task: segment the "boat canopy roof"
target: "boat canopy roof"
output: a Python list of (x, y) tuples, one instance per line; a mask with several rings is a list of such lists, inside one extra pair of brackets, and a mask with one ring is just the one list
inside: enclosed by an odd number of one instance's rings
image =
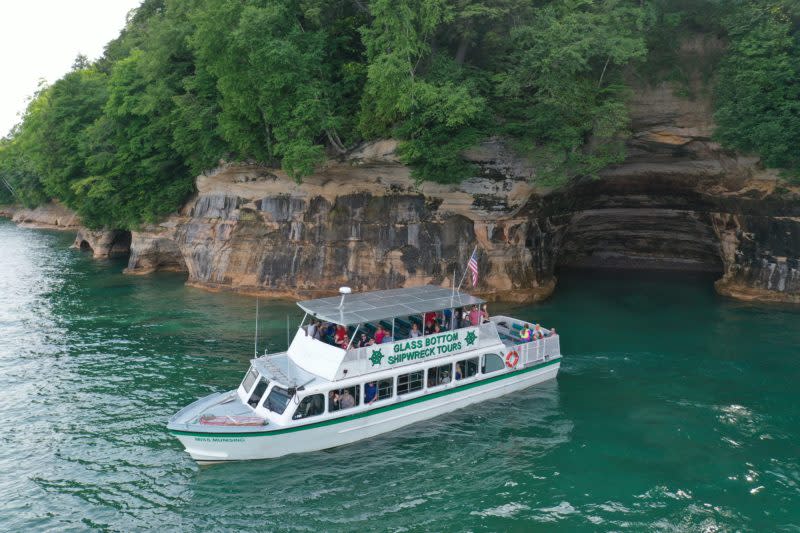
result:
[(459, 291), (454, 292), (449, 288), (428, 285), (415, 287), (347, 294), (340, 309), (341, 296), (330, 297), (304, 301), (297, 303), (302, 309), (317, 319), (347, 326), (424, 313), (445, 309), (484, 304), (484, 300)]

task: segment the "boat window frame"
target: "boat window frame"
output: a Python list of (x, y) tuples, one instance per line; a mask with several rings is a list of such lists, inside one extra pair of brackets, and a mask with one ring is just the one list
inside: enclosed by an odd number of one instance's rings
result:
[[(266, 397), (271, 386), (273, 384), (271, 380), (264, 375), (259, 373), (259, 378), (255, 386), (253, 387), (252, 392), (248, 394), (246, 402), (251, 408), (256, 409), (261, 405), (263, 401)], [(263, 382), (267, 383), (265, 387), (257, 401), (254, 404), (250, 402), (255, 394), (258, 385)]]
[[(375, 379), (362, 383), (362, 397), (363, 405), (367, 406), (393, 399), (395, 395), (395, 376), (390, 376), (379, 379)], [(370, 403), (366, 399), (366, 384), (376, 382), (376, 396)], [(388, 396), (381, 398), (381, 382), (390, 382), (388, 389), (390, 393)], [(382, 390), (386, 390), (385, 386)]]
[[(431, 366), (426, 368), (425, 377), (425, 385), (428, 390), (441, 388), (453, 382), (453, 361), (449, 361), (451, 362)], [(444, 383), (439, 382), (440, 378), (439, 374), (443, 367), (449, 367), (448, 374), (448, 381)], [(433, 385), (429, 385), (431, 370), (436, 370), (436, 379), (437, 383)]]
[[(466, 380), (474, 379), (480, 374), (481, 366), (481, 356), (476, 356), (474, 357), (469, 357), (462, 360), (454, 361), (453, 380), (457, 382), (462, 382)], [(471, 375), (466, 375), (467, 362), (474, 361), (475, 363), (475, 372)], [(462, 370), (464, 373), (460, 379), (456, 378), (456, 374), (455, 367), (463, 362)]]
[[(269, 388), (269, 392), (264, 394), (264, 395), (259, 406), (266, 411), (281, 416), (285, 414), (288, 407), (291, 402), (292, 398), (288, 392), (288, 388), (283, 387), (275, 383), (271, 383), (271, 387)], [(285, 392), (285, 395), (287, 399), (283, 409), (281, 412), (276, 411), (269, 408), (267, 404), (269, 398), (276, 389), (279, 389)]]
[[(309, 394), (302, 398), (297, 404), (292, 415), (292, 420), (302, 420), (316, 417), (322, 415), (326, 413), (326, 402), (325, 393), (320, 392)], [(300, 409), (307, 400), (313, 401), (314, 396), (320, 396), (322, 400), (322, 404), (321, 411), (317, 413), (304, 416), (296, 416), (300, 413)]]
[[(505, 360), (501, 355), (493, 352), (489, 352), (481, 355), (480, 374), (485, 375), (493, 374), (502, 370), (506, 368)], [(501, 366), (495, 369), (488, 372), (486, 370), (486, 356), (492, 356), (496, 357), (500, 360)]]
[[(425, 369), (419, 369), (414, 371), (409, 372), (396, 376), (396, 394), (398, 397), (416, 393), (424, 390), (425, 386)], [(401, 384), (400, 379), (401, 377), (410, 376), (418, 373), (420, 374), (419, 381), (420, 385), (419, 388), (401, 393), (399, 389)], [(411, 382), (408, 380), (407, 384)]]
[[(338, 413), (342, 411), (349, 411), (362, 405), (362, 400), (363, 388), (361, 384), (355, 384), (344, 387), (341, 386), (337, 388), (329, 389), (326, 394), (327, 398), (326, 405), (328, 414)], [(338, 407), (332, 410), (331, 407), (331, 401), (330, 393), (333, 392), (338, 393), (346, 389), (356, 389), (351, 394), (354, 399), (354, 405), (346, 408)]]
[[(250, 393), (259, 380), (260, 374), (256, 368), (251, 364), (248, 371), (240, 384), (245, 394), (249, 398)], [(245, 380), (255, 372), (255, 377), (249, 388), (244, 388)]]

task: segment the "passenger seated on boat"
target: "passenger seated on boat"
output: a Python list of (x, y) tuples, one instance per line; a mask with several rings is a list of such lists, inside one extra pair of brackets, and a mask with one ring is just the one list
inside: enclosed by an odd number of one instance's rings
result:
[(439, 333), (441, 332), (441, 328), (438, 323), (434, 323), (432, 332), (435, 333)]
[(416, 322), (412, 324), (410, 332), (410, 337), (413, 338), (420, 337), (421, 333), (418, 326)]
[(430, 327), (432, 327), (433, 324), (436, 320), (436, 313), (431, 311), (432, 312), (429, 312), (425, 313), (424, 318), (426, 329)]
[(450, 330), (454, 329), (452, 325), (452, 309), (446, 309), (443, 313), (443, 318), (442, 327), (446, 330)]
[(483, 304), (481, 311), (481, 314), (482, 322), (485, 323), (489, 322), (490, 320), (487, 304)]
[(450, 383), (451, 364), (447, 364), (436, 367), (429, 368), (427, 372), (427, 386), (429, 388)]
[(346, 334), (341, 340), (339, 343), (339, 347), (346, 350), (350, 344), (350, 340), (348, 336)]
[(317, 334), (317, 322), (312, 320), (309, 324), (306, 329), (306, 335), (315, 338)]
[(520, 334), (520, 339), (525, 342), (528, 342), (532, 340), (532, 332), (531, 332), (529, 324), (525, 323), (523, 328)]
[(343, 389), (342, 393), (339, 399), (339, 409), (346, 409), (351, 408), (355, 406), (355, 399), (351, 393), (349, 389)]
[(466, 307), (458, 310), (458, 328), (464, 328), (470, 326), (469, 319), (469, 311)]
[(374, 338), (375, 344), (380, 344), (383, 342), (384, 338), (386, 335), (386, 333), (381, 325), (378, 325), (376, 331), (374, 335)]
[(328, 405), (329, 405), (328, 409), (330, 412), (339, 410), (339, 396), (338, 391), (330, 390), (328, 396)]
[(457, 381), (465, 378), (469, 378), (477, 375), (478, 371), (479, 358), (471, 358), (456, 362), (456, 371), (455, 378)]
[(370, 382), (365, 384), (364, 389), (364, 400), (366, 404), (371, 404), (376, 400), (377, 396), (377, 382)]
[(365, 332), (361, 332), (358, 337), (354, 344), (358, 348), (362, 348), (373, 344), (372, 340), (368, 338), (367, 334)]
[(551, 337), (556, 335), (556, 331), (554, 327), (553, 328), (552, 327), (547, 335), (547, 337)]
[(341, 325), (337, 325), (335, 332), (334, 339), (335, 344), (341, 346), (342, 340), (347, 337), (347, 332), (345, 327)]
[(479, 326), (481, 319), (481, 314), (476, 304), (469, 312), (469, 320), (471, 326)]

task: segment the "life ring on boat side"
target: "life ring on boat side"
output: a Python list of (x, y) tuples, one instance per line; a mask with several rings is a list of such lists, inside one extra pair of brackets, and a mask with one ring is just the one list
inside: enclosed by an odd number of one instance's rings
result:
[(519, 361), (519, 355), (517, 351), (513, 350), (508, 353), (505, 359), (506, 366), (510, 368), (516, 367)]

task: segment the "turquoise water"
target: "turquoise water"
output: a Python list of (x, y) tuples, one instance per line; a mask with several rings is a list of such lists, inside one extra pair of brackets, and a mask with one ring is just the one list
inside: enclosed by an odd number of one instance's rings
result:
[[(800, 311), (786, 307), (745, 305), (716, 297), (707, 277), (563, 274), (555, 298), (534, 307), (491, 306), (559, 328), (565, 360), (557, 381), (355, 445), (277, 460), (198, 467), (163, 428), (167, 417), (197, 397), (237, 385), (253, 351), (253, 299), (186, 288), (179, 275), (123, 276), (124, 261), (93, 261), (88, 255), (68, 248), (72, 235), (22, 229), (0, 220), (0, 421), (0, 531), (137, 530), (223, 531), (228, 530), (715, 531), (800, 531)], [(261, 302), (263, 342), (276, 351), (286, 346), (285, 317), (299, 318), (292, 303)]]

